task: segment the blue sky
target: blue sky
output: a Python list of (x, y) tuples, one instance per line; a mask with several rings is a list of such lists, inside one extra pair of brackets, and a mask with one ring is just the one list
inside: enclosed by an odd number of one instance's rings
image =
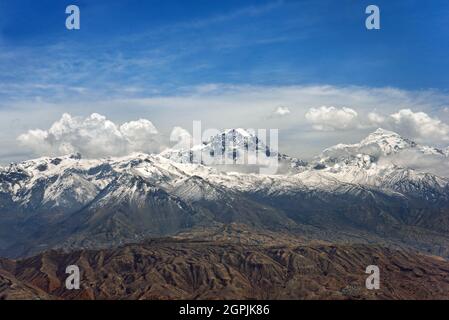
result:
[[(124, 94), (141, 89), (166, 92), (176, 90), (184, 86), (206, 83), (217, 83), (277, 85), (298, 84), (366, 85), (376, 87), (390, 86), (407, 89), (435, 88), (446, 89), (449, 85), (449, 27), (449, 3), (445, 1), (375, 1), (381, 9), (381, 31), (367, 31), (364, 26), (364, 8), (373, 1), (333, 0), (307, 1), (109, 1), (22, 1), (1, 0), (0, 8), (1, 48), (0, 65), (1, 69), (0, 82), (24, 86), (37, 85), (44, 87), (24, 92), (31, 95), (53, 93), (57, 86), (64, 85), (78, 89), (95, 87), (96, 94), (121, 94), (117, 92), (107, 92), (117, 85), (126, 87)], [(79, 5), (81, 12), (81, 31), (69, 31), (65, 29), (65, 6), (71, 3)], [(15, 92), (1, 93), (7, 98)]]
[[(4, 121), (21, 123), (12, 129), (2, 133), (3, 144), (13, 146), (13, 134), (36, 127), (47, 127), (65, 112), (85, 116), (93, 112), (99, 112), (118, 122), (140, 117), (148, 118), (167, 131), (174, 125), (188, 126), (189, 122), (208, 112), (209, 107), (176, 109), (165, 100), (158, 105), (158, 101), (187, 95), (191, 97), (219, 91), (218, 101), (227, 101), (246, 90), (245, 98), (266, 88), (281, 91), (290, 87), (331, 86), (340, 90), (350, 87), (363, 88), (372, 94), (376, 90), (394, 88), (404, 98), (399, 104), (410, 102), (415, 111), (425, 111), (431, 116), (446, 120), (448, 115), (442, 112), (449, 104), (447, 89), (449, 85), (449, 3), (444, 0), (420, 1), (411, 0), (395, 1), (334, 0), (286, 1), (185, 1), (97, 0), (93, 1), (29, 0), (0, 0), (0, 108)], [(81, 12), (81, 31), (68, 31), (65, 27), (65, 7), (70, 4), (79, 5)], [(365, 29), (365, 7), (370, 4), (379, 5), (381, 12), (381, 30), (369, 31)], [(348, 106), (360, 111), (368, 105), (374, 110), (374, 103), (382, 104), (382, 94), (378, 94), (375, 101), (368, 97), (358, 105), (355, 97), (326, 102), (339, 107)], [(290, 109), (318, 107), (319, 100), (289, 105)], [(230, 121), (222, 125), (255, 125), (224, 115)], [(9, 150), (3, 158), (14, 159), (16, 150)], [(283, 128), (288, 132), (299, 134), (290, 123)], [(265, 108), (274, 108), (291, 100), (275, 102)], [(317, 149), (331, 142), (319, 136), (325, 142), (317, 144)], [(383, 108), (386, 113), (397, 111), (391, 106)], [(413, 106), (417, 94), (420, 102)], [(174, 106), (180, 101), (170, 100)], [(282, 125), (278, 122), (266, 125)], [(211, 120), (212, 125), (220, 124)]]

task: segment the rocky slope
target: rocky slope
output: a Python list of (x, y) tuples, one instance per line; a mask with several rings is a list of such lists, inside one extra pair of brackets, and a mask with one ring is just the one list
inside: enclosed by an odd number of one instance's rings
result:
[[(23, 282), (19, 280), (8, 272), (4, 270), (0, 270), (0, 300), (49, 300), (57, 298), (49, 294), (43, 290), (35, 286)], [(7, 264), (10, 265), (10, 263)]]

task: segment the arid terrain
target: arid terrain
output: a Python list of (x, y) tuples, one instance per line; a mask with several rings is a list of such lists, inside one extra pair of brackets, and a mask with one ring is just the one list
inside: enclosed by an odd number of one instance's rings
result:
[[(114, 249), (73, 251), (69, 253), (49, 251), (23, 260), (0, 260), (0, 299), (447, 299), (449, 290), (449, 262), (441, 258), (373, 245), (333, 244), (320, 241), (303, 242), (298, 239), (267, 233), (260, 236), (255, 235), (247, 242), (236, 241), (238, 233), (249, 232), (230, 225), (211, 234), (199, 234), (205, 240), (195, 239), (190, 235), (146, 241), (139, 244), (130, 244)], [(72, 264), (78, 265), (81, 271), (81, 290), (66, 290), (65, 285), (65, 267)], [(365, 268), (372, 263), (380, 268), (381, 284), (379, 290), (368, 290), (365, 286)]]

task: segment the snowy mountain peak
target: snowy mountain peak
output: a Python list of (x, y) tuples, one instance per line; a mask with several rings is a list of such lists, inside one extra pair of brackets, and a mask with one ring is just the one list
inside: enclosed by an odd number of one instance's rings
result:
[(259, 138), (255, 132), (251, 132), (247, 130), (240, 128), (236, 129), (227, 129), (220, 133), (212, 137), (207, 141), (204, 144), (209, 146), (218, 147), (216, 151), (220, 151), (218, 149), (223, 149), (224, 152), (227, 149), (243, 149), (250, 150), (259, 148), (264, 150), (265, 146)]
[(364, 178), (379, 174), (379, 170), (398, 170), (417, 169), (423, 172), (435, 172), (434, 168), (423, 168), (420, 164), (426, 159), (435, 166), (439, 163), (447, 162), (447, 153), (440, 149), (433, 147), (420, 145), (411, 140), (403, 137), (397, 133), (383, 129), (378, 129), (369, 135), (358, 143), (349, 145), (345, 144), (339, 144), (324, 150), (321, 155), (317, 158), (316, 167), (322, 169), (345, 175), (352, 179), (356, 176)]
[(376, 158), (383, 156), (391, 155), (406, 149), (411, 149), (418, 148), (424, 153), (432, 152), (442, 153), (436, 149), (431, 147), (422, 147), (413, 141), (405, 138), (395, 132), (379, 128), (358, 143), (347, 145), (349, 144), (339, 144), (324, 150), (321, 156), (325, 158), (330, 157), (355, 156), (362, 154), (372, 156)]
[(384, 128), (379, 128), (372, 133), (369, 135), (393, 135), (398, 136), (400, 135), (395, 132), (390, 130), (382, 129)]
[(379, 128), (374, 132), (369, 135), (364, 139), (360, 143), (361, 146), (367, 146), (373, 144), (378, 146), (381, 150), (384, 155), (391, 154), (403, 149), (416, 147), (417, 145), (416, 143), (401, 136), (395, 132), (394, 132)]
[(253, 137), (256, 135), (253, 133), (251, 133), (247, 130), (240, 128), (235, 128), (231, 129), (228, 129), (223, 131), (223, 134), (229, 135), (227, 134), (237, 135), (245, 137)]
[(205, 164), (215, 166), (242, 164), (247, 163), (258, 164), (265, 159), (262, 158), (277, 156), (277, 151), (269, 148), (265, 142), (269, 137), (259, 137), (257, 131), (247, 130), (240, 128), (231, 128), (218, 133), (212, 136), (206, 141), (187, 150), (167, 150), (161, 153), (161, 156), (180, 163), (192, 163)]
[(380, 128), (377, 129), (377, 130), (371, 133), (365, 138), (361, 141), (361, 143), (382, 142), (380, 141), (386, 140), (390, 142), (401, 142), (408, 139), (403, 138), (402, 136), (395, 132)]
[(421, 145), (409, 139), (403, 137), (397, 133), (390, 131), (382, 129), (378, 129), (369, 135), (359, 143), (360, 146), (364, 146), (375, 145), (379, 147), (382, 153), (382, 155), (386, 156), (400, 152), (404, 150), (411, 150), (419, 152), (420, 154), (440, 156), (446, 156), (448, 155), (447, 151), (436, 148), (431, 146)]

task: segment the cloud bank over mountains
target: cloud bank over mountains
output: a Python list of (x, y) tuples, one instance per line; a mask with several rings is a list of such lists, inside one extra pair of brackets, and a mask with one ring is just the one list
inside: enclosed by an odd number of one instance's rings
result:
[[(48, 130), (33, 129), (19, 135), (17, 139), (22, 146), (30, 150), (37, 156), (55, 156), (78, 152), (89, 158), (93, 158), (124, 155), (134, 152), (158, 153), (167, 148), (170, 143), (173, 148), (189, 148), (191, 144), (191, 132), (177, 125), (171, 131), (169, 141), (160, 133), (150, 120), (144, 119), (117, 124), (96, 112), (85, 118), (77, 117), (64, 113), (60, 119), (52, 124)], [(320, 107), (312, 107), (305, 115), (305, 119), (314, 131), (344, 131), (362, 129), (374, 130), (380, 127), (397, 132), (406, 137), (423, 141), (442, 143), (449, 141), (449, 125), (423, 112), (414, 112), (409, 109), (402, 109), (389, 115), (382, 115), (372, 111), (365, 116), (360, 115), (355, 109), (344, 107), (322, 106)], [(285, 109), (282, 116), (289, 114)]]
[(163, 147), (162, 141), (158, 131), (154, 125), (148, 119), (141, 119), (124, 123), (120, 126), (105, 118), (107, 117), (94, 113), (86, 118), (74, 117), (66, 113), (47, 130), (35, 129), (22, 134), (18, 137), (18, 141), (24, 146), (29, 148), (36, 154), (42, 156), (55, 156), (78, 152), (89, 158), (94, 158), (112, 156), (120, 156), (134, 152), (159, 153)]
[(415, 138), (419, 140), (424, 140), (438, 142), (444, 142), (449, 141), (449, 125), (436, 118), (433, 118), (424, 112), (415, 112), (409, 109), (402, 109), (394, 113), (387, 115), (383, 115), (375, 112), (371, 112), (365, 117), (361, 116), (358, 112), (353, 109), (345, 107), (341, 108), (322, 106), (318, 108), (313, 107), (306, 113), (305, 117), (315, 130), (324, 131), (345, 130), (359, 128), (359, 129), (383, 127), (400, 133), (405, 136)]
[[(326, 148), (339, 143), (355, 143), (377, 128), (389, 129), (420, 143), (447, 148), (449, 143), (449, 112), (445, 111), (449, 103), (449, 95), (439, 91), (409, 91), (391, 88), (346, 87), (326, 86), (260, 86), (215, 84), (208, 86), (182, 88), (176, 95), (149, 95), (145, 98), (130, 98), (97, 100), (93, 99), (61, 102), (39, 101), (19, 101), (4, 108), (0, 107), (0, 163), (24, 160), (38, 155), (47, 154), (53, 155), (76, 150), (93, 156), (118, 155), (133, 151), (154, 152), (181, 139), (185, 141), (192, 132), (192, 121), (201, 120), (203, 131), (213, 127), (219, 130), (231, 128), (279, 129), (279, 150), (296, 157), (310, 159)], [(175, 127), (179, 127), (174, 132), (170, 143), (170, 134)], [(60, 120), (61, 114), (72, 114)], [(62, 131), (56, 129), (60, 126), (67, 128)], [(18, 135), (21, 143), (16, 145)], [(91, 113), (99, 114), (92, 118)]]
[(414, 112), (409, 109), (403, 109), (391, 115), (390, 116), (390, 125), (405, 134), (413, 137), (417, 137), (425, 139), (431, 139), (443, 141), (449, 141), (449, 125), (436, 118), (432, 118), (427, 114), (423, 112)]

